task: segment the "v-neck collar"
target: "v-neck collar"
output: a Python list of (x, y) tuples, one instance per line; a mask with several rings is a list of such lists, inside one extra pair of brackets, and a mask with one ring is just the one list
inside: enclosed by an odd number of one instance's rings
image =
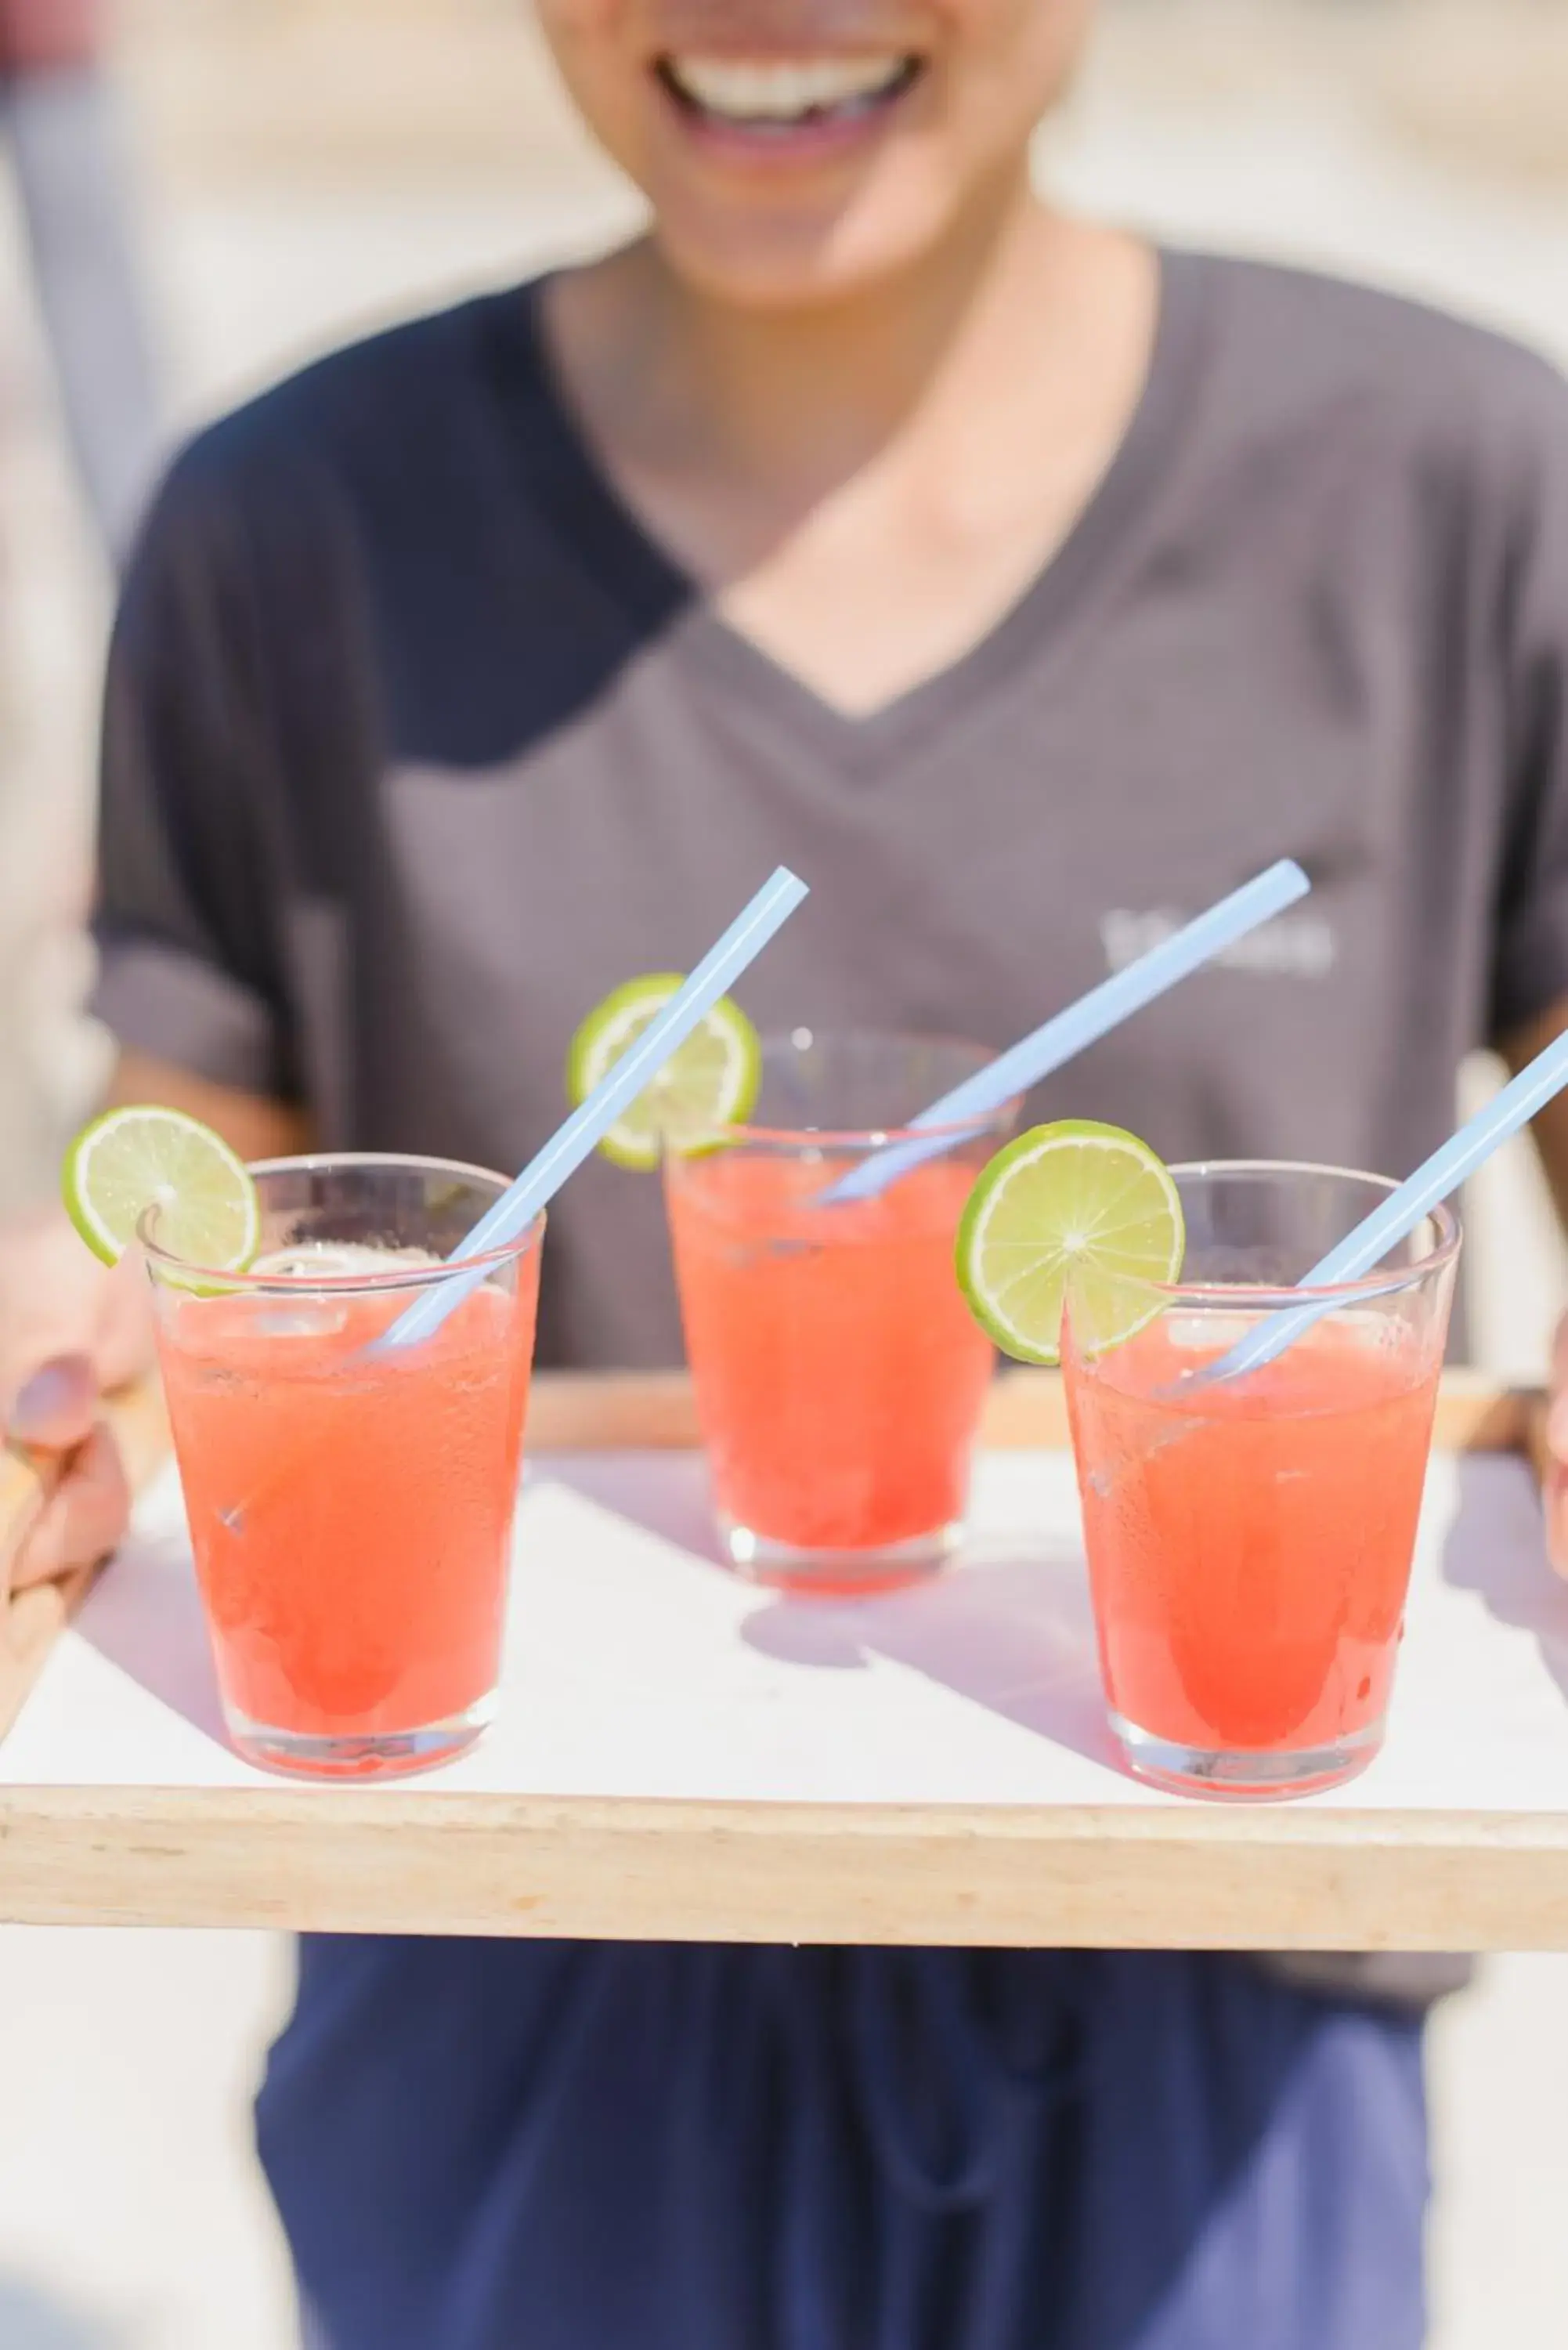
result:
[(993, 699), (1020, 671), (1037, 675), (1041, 662), (1054, 653), (1143, 517), (1190, 407), (1191, 378), (1202, 347), (1210, 276), (1201, 256), (1161, 248), (1158, 324), (1143, 390), (1119, 446), (1078, 516), (1017, 600), (979, 640), (943, 667), (868, 713), (850, 714), (826, 700), (722, 617), (700, 586), (648, 532), (599, 463), (560, 384), (542, 326), (542, 279), (527, 287), (511, 316), (525, 344), (528, 430), (546, 443), (534, 450), (533, 479), (548, 483), (547, 518), (570, 552), (639, 628), (650, 630), (720, 694), (829, 766), (860, 776), (950, 728), (974, 707)]

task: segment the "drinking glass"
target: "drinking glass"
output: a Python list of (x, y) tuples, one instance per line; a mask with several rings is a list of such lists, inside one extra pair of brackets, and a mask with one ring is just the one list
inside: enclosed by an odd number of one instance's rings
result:
[[(496, 1698), (514, 1512), (532, 1359), (543, 1217), (517, 1242), (459, 1266), (444, 1261), (504, 1190), (507, 1179), (478, 1169), (414, 1158), (348, 1156), (275, 1161), (254, 1169), (264, 1228), (255, 1266), (244, 1276), (211, 1274), (161, 1247), (156, 1208), (143, 1219), (141, 1237), (155, 1295), (160, 1357), (197, 1570), (227, 1726), (238, 1752), (265, 1767), (314, 1776), (369, 1778), (430, 1767), (472, 1745), (493, 1717)], [(379, 1347), (375, 1343), (422, 1293), (473, 1275), (483, 1275), (431, 1336), (416, 1345)]]
[(972, 1451), (994, 1357), (958, 1290), (952, 1258), (959, 1219), (978, 1170), (1011, 1127), (1015, 1105), (957, 1129), (950, 1150), (902, 1174), (876, 1197), (835, 1203), (823, 1195), (877, 1150), (906, 1138), (909, 1119), (993, 1057), (980, 1046), (872, 1032), (798, 1032), (764, 1042), (763, 1084), (753, 1120), (705, 1155), (667, 1158), (667, 1197), (686, 1342), (722, 1539), (733, 1564), (758, 1581), (820, 1593), (853, 1593), (910, 1580), (940, 1567), (961, 1535)]
[[(1093, 1326), (1083, 1295), (1069, 1292), (1064, 1363), (1101, 1663), (1112, 1725), (1135, 1772), (1163, 1785), (1211, 1794), (1280, 1796), (1337, 1785), (1365, 1767), (1382, 1742), (1413, 1556), (1459, 1245), (1457, 1219), (1440, 1207), (1366, 1279), (1305, 1292), (1294, 1285), (1395, 1187), (1379, 1177), (1314, 1166), (1239, 1162), (1173, 1169), (1187, 1223), (1187, 1255), (1178, 1284), (1130, 1284), (1117, 1299), (1117, 1320), (1141, 1287), (1145, 1326), (1123, 1343)], [(1326, 1310), (1275, 1359), (1237, 1377), (1201, 1376), (1265, 1316), (1306, 1299)]]

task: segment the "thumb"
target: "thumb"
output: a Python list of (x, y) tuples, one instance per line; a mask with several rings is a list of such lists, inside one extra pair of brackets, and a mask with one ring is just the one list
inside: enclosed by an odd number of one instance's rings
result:
[(83, 1354), (53, 1357), (33, 1372), (19, 1390), (11, 1408), (8, 1433), (17, 1442), (40, 1451), (67, 1451), (85, 1441), (91, 1430), (99, 1408), (99, 1384), (92, 1361)]
[(1539, 1462), (1542, 1503), (1548, 1557), (1552, 1565), (1560, 1575), (1568, 1576), (1568, 1473), (1555, 1459), (1548, 1457)]
[(1564, 1358), (1568, 1354), (1568, 1325), (1560, 1328), (1555, 1345), (1552, 1390), (1544, 1396), (1532, 1399), (1527, 1415), (1524, 1448), (1539, 1479), (1548, 1560), (1557, 1574), (1568, 1580), (1568, 1393), (1563, 1379)]

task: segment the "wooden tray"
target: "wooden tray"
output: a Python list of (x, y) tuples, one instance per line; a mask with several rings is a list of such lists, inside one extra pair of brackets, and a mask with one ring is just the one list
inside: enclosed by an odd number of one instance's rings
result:
[(542, 1380), (535, 1401), (503, 1719), (479, 1752), (426, 1780), (367, 1790), (304, 1787), (251, 1772), (223, 1743), (172, 1475), (146, 1495), (136, 1534), (64, 1634), (0, 1753), (0, 1917), (12, 1920), (718, 1939), (1377, 1949), (1568, 1948), (1568, 1592), (1543, 1565), (1534, 1477), (1524, 1459), (1530, 1402), (1459, 1379), (1446, 1386), (1390, 1742), (1373, 1770), (1338, 1797), (1247, 1809), (1155, 1796), (1120, 1772), (1105, 1730), (1093, 1658), (1060, 1392), (1051, 1378), (1014, 1373), (997, 1383), (980, 1471), (973, 1555), (926, 1589), (851, 1607), (791, 1604), (742, 1584), (715, 1563), (688, 1391), (680, 1380)]

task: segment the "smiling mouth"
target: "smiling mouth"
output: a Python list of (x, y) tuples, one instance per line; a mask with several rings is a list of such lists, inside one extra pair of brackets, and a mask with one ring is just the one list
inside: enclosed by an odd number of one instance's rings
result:
[(698, 56), (665, 56), (655, 68), (659, 81), (682, 111), (711, 127), (763, 137), (862, 121), (893, 106), (909, 90), (924, 70), (924, 59), (915, 56), (890, 54), (856, 57), (811, 57), (790, 59), (751, 60)]

